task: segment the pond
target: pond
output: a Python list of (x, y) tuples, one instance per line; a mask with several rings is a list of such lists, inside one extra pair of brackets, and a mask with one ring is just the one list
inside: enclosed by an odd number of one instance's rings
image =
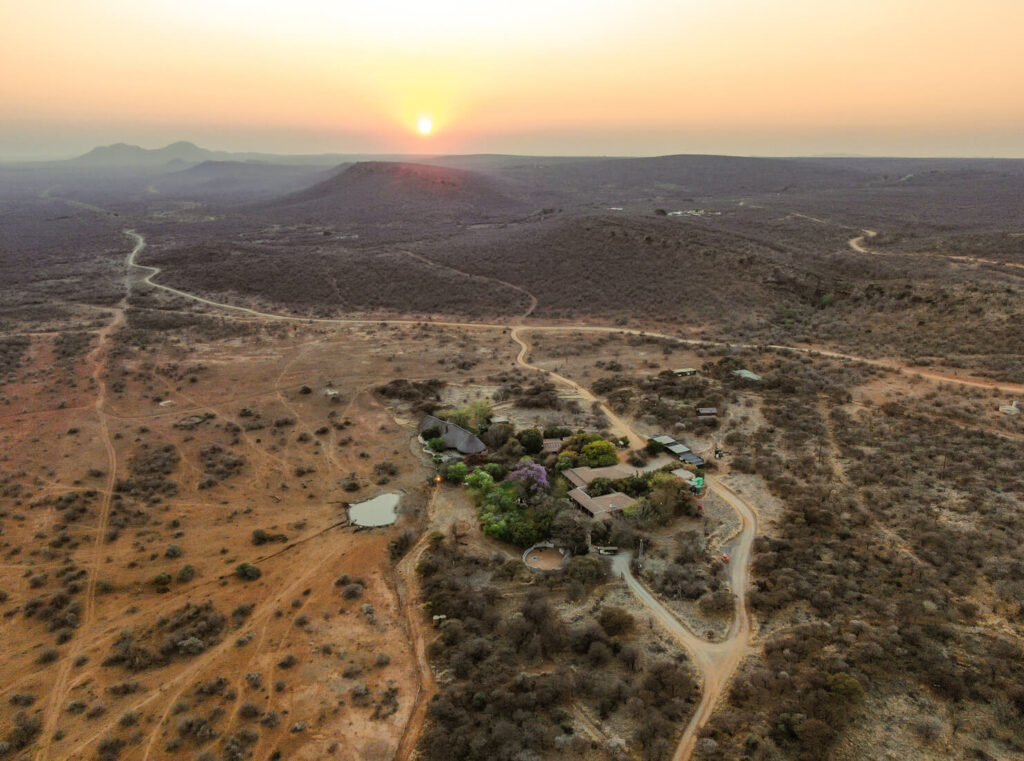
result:
[(396, 511), (400, 501), (400, 495), (396, 493), (384, 493), (363, 502), (351, 504), (349, 508), (349, 520), (355, 525), (367, 527), (375, 527), (389, 525), (395, 522), (397, 515)]

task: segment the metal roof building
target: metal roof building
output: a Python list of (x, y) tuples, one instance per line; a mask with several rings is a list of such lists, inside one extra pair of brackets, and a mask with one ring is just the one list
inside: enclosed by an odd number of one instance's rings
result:
[(681, 461), (699, 468), (706, 465), (706, 461), (699, 456), (691, 452), (687, 452), (678, 456)]
[(761, 381), (763, 377), (747, 369), (737, 369), (732, 372), (732, 375), (752, 381)]
[(441, 438), (443, 437), (446, 449), (455, 449), (463, 454), (472, 454), (485, 451), (487, 446), (471, 432), (455, 424), (430, 415), (426, 415), (420, 422), (417, 429), (420, 434), (429, 429), (437, 429)]

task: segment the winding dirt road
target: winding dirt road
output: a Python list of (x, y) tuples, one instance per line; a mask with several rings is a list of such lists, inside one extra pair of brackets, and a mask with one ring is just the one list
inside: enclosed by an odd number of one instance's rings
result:
[[(786, 351), (850, 361), (855, 361), (933, 380), (974, 387), (995, 389), (1011, 393), (1024, 393), (1024, 384), (991, 381), (983, 378), (954, 376), (912, 367), (890, 359), (872, 359), (816, 347), (727, 342), (702, 339), (689, 339), (658, 332), (618, 327), (583, 325), (532, 325), (513, 328), (513, 338), (520, 346), (520, 357), (529, 351), (518, 331), (553, 332), (575, 331), (584, 333), (619, 334), (652, 337), (672, 341), (680, 345), (727, 347), (743, 349)], [(161, 268), (136, 263), (136, 256), (147, 246), (144, 237), (132, 229), (125, 232), (137, 243), (128, 256), (128, 265), (148, 272), (141, 282), (184, 298), (213, 307), (245, 314), (262, 319), (312, 324), (357, 325), (411, 325), (426, 324), (445, 327), (504, 331), (514, 327), (503, 323), (493, 323), (392, 318), (386, 319), (354, 318), (317, 318), (278, 314), (211, 300), (152, 280), (162, 272)], [(572, 381), (554, 373), (548, 373), (561, 382), (573, 385)], [(532, 369), (549, 372), (533, 365), (524, 365)], [(515, 319), (521, 320), (525, 315)]]
[[(740, 518), (740, 529), (735, 539), (728, 569), (731, 588), (734, 595), (734, 616), (725, 638), (717, 642), (710, 642), (694, 632), (666, 608), (631, 572), (631, 553), (621, 553), (613, 558), (613, 571), (622, 577), (631, 591), (691, 655), (702, 679), (701, 699), (677, 746), (672, 761), (687, 761), (694, 751), (699, 730), (706, 724), (724, 693), (734, 672), (747, 653), (751, 635), (751, 621), (747, 604), (751, 550), (758, 526), (757, 511), (733, 490), (716, 478), (708, 476), (707, 485), (723, 498)], [(626, 421), (613, 413), (606, 403), (578, 383), (564, 376), (530, 364), (527, 359), (530, 345), (520, 334), (520, 328), (514, 328), (510, 336), (521, 347), (515, 361), (522, 367), (543, 372), (550, 378), (574, 390), (587, 400), (599, 404), (611, 423), (612, 432), (629, 440), (632, 448), (641, 448), (647, 439), (635, 432)]]
[(630, 448), (642, 448), (646, 444), (646, 439), (636, 434), (624, 420), (613, 412), (605, 403), (582, 385), (565, 376), (529, 363), (527, 359), (530, 348), (529, 342), (522, 338), (520, 334), (521, 330), (533, 330), (534, 328), (522, 328), (518, 327), (511, 330), (511, 339), (519, 345), (520, 350), (516, 358), (516, 363), (525, 368), (541, 372), (562, 385), (572, 389), (586, 401), (600, 404), (603, 412), (610, 422), (609, 428), (612, 433), (618, 437), (628, 439)]
[(995, 260), (982, 257), (948, 254), (933, 252), (883, 252), (870, 249), (865, 244), (866, 240), (877, 236), (877, 231), (864, 229), (862, 235), (851, 238), (848, 242), (849, 247), (858, 253), (882, 256), (908, 256), (913, 257), (924, 256), (940, 258), (959, 263), (995, 266), (1024, 270), (1024, 264)]
[[(963, 378), (906, 366), (894, 360), (865, 358), (820, 348), (724, 342), (690, 339), (655, 332), (616, 327), (559, 325), (523, 325), (405, 319), (311, 318), (270, 313), (207, 299), (154, 281), (161, 268), (136, 264), (136, 257), (146, 246), (144, 237), (133, 230), (127, 230), (136, 243), (128, 258), (128, 265), (145, 271), (144, 283), (184, 298), (213, 307), (241, 313), (262, 319), (303, 323), (344, 325), (427, 324), (458, 328), (509, 331), (512, 339), (520, 348), (515, 362), (524, 368), (540, 372), (559, 384), (571, 389), (589, 402), (598, 404), (608, 419), (613, 434), (628, 439), (631, 448), (643, 447), (645, 439), (639, 435), (601, 399), (572, 379), (530, 363), (528, 357), (531, 346), (522, 333), (529, 331), (545, 332), (572, 331), (587, 333), (641, 335), (693, 346), (730, 346), (735, 348), (786, 351), (865, 363), (928, 379), (968, 386), (997, 389), (1024, 394), (1024, 384), (1001, 383), (973, 377)], [(735, 603), (733, 620), (724, 641), (709, 642), (694, 633), (660, 603), (630, 572), (628, 554), (618, 555), (613, 565), (636, 596), (690, 653), (702, 677), (702, 695), (696, 711), (682, 736), (673, 761), (687, 761), (693, 753), (699, 731), (707, 722), (725, 691), (734, 672), (747, 653), (752, 632), (747, 601), (751, 547), (759, 523), (755, 508), (717, 477), (708, 477), (708, 486), (723, 498), (739, 516), (741, 527), (735, 541), (729, 567), (729, 575)], [(404, 759), (410, 756), (423, 719), (426, 695), (421, 694), (400, 744), (399, 755)], [(864, 238), (874, 236), (874, 231), (865, 230), (864, 235), (849, 240), (850, 247), (857, 252), (872, 253), (864, 245)], [(426, 673), (421, 673), (421, 691), (430, 693), (432, 678), (427, 664)], [(412, 631), (418, 662), (423, 660), (423, 640)], [(532, 312), (536, 302), (532, 300), (528, 312), (516, 319), (520, 321)]]

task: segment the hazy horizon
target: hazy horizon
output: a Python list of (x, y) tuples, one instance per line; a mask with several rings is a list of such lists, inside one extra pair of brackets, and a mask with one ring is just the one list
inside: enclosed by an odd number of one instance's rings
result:
[[(0, 10), (0, 65), (13, 75), (0, 82), (5, 117), (0, 125), (0, 161), (60, 159), (119, 141), (154, 148), (183, 139), (214, 150), (280, 153), (600, 155), (643, 156), (686, 153), (771, 156), (1024, 157), (1023, 47), (1024, 4), (1010, 0), (812, 2), (808, 0), (694, 2), (575, 0), (554, 4), (531, 0), (482, 6), (451, 0), (423, 3), (383, 0), (372, 7), (314, 0), (201, 3), (194, 0), (151, 0), (130, 5), (107, 0), (55, 0), (43, 6), (25, 4)], [(434, 122), (432, 135), (417, 134), (416, 121), (427, 114)]]
[(23, 155), (0, 155), (0, 164), (72, 161), (82, 157), (94, 150), (119, 145), (138, 147), (145, 151), (158, 151), (176, 143), (190, 143), (205, 151), (235, 155), (259, 154), (271, 157), (353, 156), (380, 157), (421, 157), (426, 158), (448, 156), (518, 156), (525, 158), (586, 158), (637, 159), (676, 156), (716, 156), (758, 159), (946, 159), (971, 161), (994, 160), (1024, 160), (1024, 156), (972, 154), (896, 153), (869, 154), (837, 151), (814, 153), (730, 153), (722, 151), (669, 151), (654, 153), (618, 153), (596, 152), (532, 153), (484, 150), (447, 153), (434, 151), (402, 152), (387, 151), (303, 150), (301, 145), (285, 145), (284, 150), (274, 150), (270, 147), (246, 140), (243, 147), (232, 146), (231, 143), (211, 144), (187, 137), (163, 141), (143, 143), (122, 139), (95, 142), (63, 152), (49, 151)]

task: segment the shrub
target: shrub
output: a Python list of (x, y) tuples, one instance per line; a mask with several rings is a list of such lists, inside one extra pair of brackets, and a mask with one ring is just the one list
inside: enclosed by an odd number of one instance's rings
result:
[(600, 560), (596, 558), (587, 556), (578, 556), (572, 558), (569, 563), (566, 570), (567, 575), (583, 583), (589, 583), (602, 580), (607, 577), (607, 569), (604, 563)]
[(618, 456), (614, 443), (603, 440), (599, 440), (587, 444), (581, 449), (579, 460), (579, 465), (583, 466), (598, 467), (602, 467), (614, 465), (618, 462)]
[(445, 473), (445, 477), (450, 483), (461, 484), (465, 481), (467, 475), (468, 469), (465, 463), (457, 462), (448, 465)]
[(525, 453), (529, 455), (535, 455), (540, 453), (543, 448), (543, 434), (536, 428), (522, 430), (517, 437)]
[(255, 580), (260, 578), (262, 573), (259, 567), (249, 563), (243, 563), (236, 566), (235, 575), (239, 578), (245, 580)]
[(635, 627), (635, 621), (633, 616), (628, 611), (619, 607), (610, 606), (603, 608), (598, 618), (598, 623), (608, 636), (617, 636), (626, 635), (632, 632)]
[(244, 719), (256, 719), (263, 713), (259, 706), (251, 702), (245, 702), (240, 706), (239, 715)]

